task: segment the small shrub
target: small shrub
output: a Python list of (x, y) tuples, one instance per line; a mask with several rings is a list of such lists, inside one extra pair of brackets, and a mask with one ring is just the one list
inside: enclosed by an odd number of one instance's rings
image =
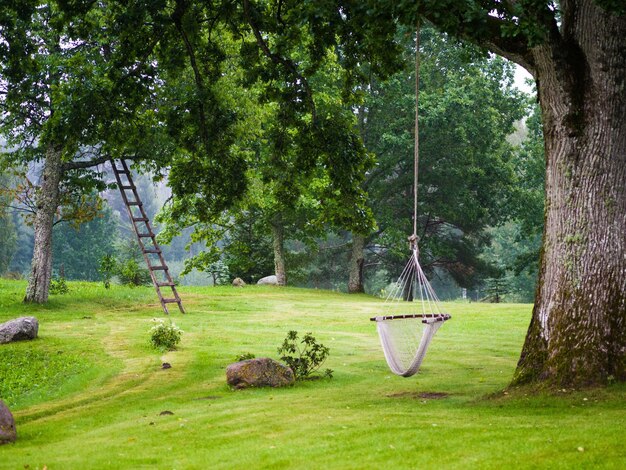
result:
[(247, 352), (241, 354), (236, 357), (236, 362), (238, 362), (246, 360), (253, 359), (256, 357), (255, 354)]
[(116, 260), (111, 254), (107, 254), (102, 257), (100, 261), (99, 270), (100, 275), (101, 274), (105, 289), (110, 289), (111, 280), (116, 270), (117, 264)]
[[(317, 342), (311, 333), (306, 333), (300, 342), (298, 339), (298, 333), (293, 330), (289, 332), (278, 352), (281, 356), (281, 360), (284, 362), (293, 370), (296, 380), (301, 380), (309, 377), (322, 366), (329, 354), (329, 348)], [(332, 370), (327, 369), (324, 376), (332, 378)]]
[(119, 265), (117, 275), (118, 273), (119, 280), (123, 285), (138, 286), (150, 284), (151, 280), (150, 273), (146, 268), (140, 267), (139, 263), (134, 259), (131, 258)]
[(58, 277), (52, 279), (50, 284), (49, 293), (52, 294), (62, 295), (68, 293), (69, 291), (66, 281), (64, 277)]
[(153, 346), (158, 349), (172, 351), (170, 350), (175, 350), (181, 339), (183, 331), (172, 322), (167, 323), (161, 319), (153, 319), (154, 324), (149, 331), (150, 335), (150, 341)]

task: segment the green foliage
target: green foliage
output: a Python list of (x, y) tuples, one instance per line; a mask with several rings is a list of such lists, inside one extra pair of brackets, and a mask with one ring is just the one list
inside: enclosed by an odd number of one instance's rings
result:
[(122, 285), (137, 286), (147, 285), (151, 283), (151, 278), (148, 269), (140, 265), (138, 261), (132, 258), (117, 263), (117, 275), (119, 280)]
[[(156, 46), (155, 31), (145, 27), (148, 18), (132, 6), (108, 2), (81, 2), (80, 8), (70, 7), (65, 0), (45, 2), (29, 2), (3, 6), (1, 11), (0, 82), (3, 88), (0, 94), (0, 136), (4, 137), (11, 152), (2, 152), (0, 165), (16, 168), (43, 161), (51, 174), (46, 194), (40, 192), (36, 197), (37, 210), (46, 212), (45, 216), (34, 220), (46, 230), (51, 230), (53, 223), (61, 219), (71, 221), (75, 228), (97, 215), (101, 200), (89, 196), (105, 189), (104, 174), (95, 167), (109, 159), (123, 156), (138, 159), (165, 160), (172, 154), (162, 120), (156, 116), (157, 78), (153, 53)], [(44, 272), (52, 262), (52, 250), (46, 250), (44, 256), (34, 258), (33, 272)], [(45, 283), (38, 283), (36, 295), (32, 283), (27, 292), (29, 301), (34, 294), (43, 302), (47, 296)], [(90, 264), (92, 279), (97, 278), (97, 254)], [(145, 10), (154, 25), (157, 18)], [(49, 201), (42, 205), (38, 199)]]
[(207, 267), (206, 272), (212, 277), (212, 281), (214, 286), (225, 284), (230, 280), (230, 271), (228, 267), (222, 260), (218, 260)]
[(53, 251), (55, 256), (53, 267), (57, 269), (63, 264), (65, 276), (70, 280), (84, 280), (95, 281), (101, 278), (100, 261), (109, 253), (113, 252), (117, 235), (117, 226), (111, 209), (105, 205), (98, 210), (96, 215), (89, 221), (76, 226), (70, 223), (57, 224), (54, 229), (53, 238)]
[(115, 260), (116, 268), (115, 274), (122, 285), (137, 286), (146, 285), (151, 283), (151, 278), (150, 273), (145, 264), (137, 240), (130, 233), (127, 238), (122, 238), (118, 239), (115, 246), (117, 255)]
[(149, 329), (150, 338), (150, 342), (154, 348), (166, 351), (171, 351), (176, 349), (182, 338), (183, 331), (175, 325), (172, 321), (166, 322), (162, 319), (152, 319), (154, 325)]
[[(533, 302), (539, 265), (538, 251), (541, 241), (540, 233), (533, 236), (525, 235), (519, 222), (511, 221), (489, 230), (491, 241), (490, 245), (485, 248), (481, 256), (490, 264), (496, 267), (502, 277), (500, 280), (503, 285), (504, 301), (513, 302)], [(524, 268), (519, 270), (522, 259), (524, 263)]]
[(347, 287), (346, 264), (342, 261), (348, 259), (347, 246), (347, 237), (345, 233), (339, 234), (328, 231), (323, 239), (317, 240), (315, 244), (300, 245), (298, 250), (294, 249), (290, 250), (287, 257), (290, 270), (290, 284), (303, 287), (339, 291), (345, 291)]
[(0, 274), (4, 274), (8, 270), (17, 247), (17, 231), (12, 219), (12, 217), (8, 210), (3, 205), (1, 195), (0, 198)]
[(546, 167), (541, 112), (538, 104), (533, 104), (530, 117), (525, 121), (528, 133), (525, 139), (520, 146), (516, 160), (516, 183), (512, 202), (512, 217), (520, 223), (520, 229), (518, 240), (526, 248), (517, 253), (517, 257), (511, 264), (512, 269), (518, 274), (524, 272), (536, 274), (544, 222), (544, 211)]
[(64, 276), (57, 276), (53, 277), (50, 284), (49, 293), (55, 295), (61, 295), (69, 293), (69, 288), (67, 284), (66, 280)]
[[(288, 365), (294, 373), (296, 380), (302, 380), (308, 378), (322, 366), (329, 354), (329, 348), (317, 342), (316, 338), (310, 333), (305, 334), (301, 341), (299, 340), (297, 331), (291, 330), (279, 348), (280, 359)], [(332, 378), (333, 371), (327, 368), (324, 373), (325, 377)]]
[[(239, 110), (238, 121), (230, 123), (228, 130), (237, 133), (237, 141), (222, 155), (229, 163), (219, 162), (219, 167), (247, 170), (234, 181), (229, 176), (222, 179), (230, 183), (231, 205), (224, 204), (214, 183), (206, 184), (201, 181), (216, 174), (208, 165), (184, 156), (176, 159), (172, 168), (174, 197), (163, 216), (168, 225), (167, 234), (177, 233), (187, 226), (196, 227), (192, 240), (203, 240), (209, 249), (188, 262), (187, 268), (205, 269), (219, 258), (214, 242), (227, 235), (223, 259), (233, 275), (249, 280), (273, 271), (269, 246), (272, 226), (284, 231), (287, 239), (310, 243), (316, 237), (323, 237), (327, 225), (367, 232), (373, 228), (373, 221), (361, 183), (367, 170), (373, 166), (373, 159), (365, 150), (357, 131), (353, 105), (359, 101), (361, 93), (356, 88), (365, 76), (344, 69), (344, 61), (356, 61), (362, 53), (394, 65), (396, 45), (389, 38), (390, 27), (379, 30), (377, 40), (360, 30), (343, 36), (351, 47), (336, 53), (335, 42), (340, 38), (333, 34), (323, 35), (310, 25), (316, 24), (328, 30), (335, 25), (330, 18), (342, 19), (340, 24), (357, 24), (366, 12), (361, 7), (352, 7), (343, 14), (326, 5), (319, 5), (330, 17), (326, 18), (296, 4), (280, 6), (289, 10), (290, 21), (276, 24), (277, 18), (262, 5), (251, 2), (245, 8), (243, 22), (260, 32), (256, 37), (245, 35), (241, 41), (226, 32), (222, 33), (220, 46), (227, 54), (218, 80), (211, 84), (211, 99), (231, 104), (230, 108)], [(249, 236), (249, 225), (255, 225), (255, 242)], [(270, 51), (260, 43), (267, 37)], [(198, 41), (198, 52), (207, 46)], [(229, 162), (235, 158), (243, 159), (237, 164)], [(192, 16), (190, 23), (200, 21)]]
[[(138, 10), (133, 18), (129, 10), (112, 2), (90, 3), (77, 11), (62, 0), (42, 3), (30, 2), (19, 8), (9, 6), (3, 9), (3, 46), (0, 50), (0, 78), (6, 85), (6, 92), (0, 95), (3, 111), (12, 117), (0, 122), (0, 130), (13, 150), (3, 156), (12, 165), (42, 160), (48, 148), (60, 149), (64, 160), (64, 176), (61, 186), (61, 201), (72, 213), (78, 206), (68, 200), (80, 203), (82, 196), (103, 189), (102, 174), (88, 166), (87, 161), (102, 159), (102, 155), (114, 157), (123, 153), (153, 160), (163, 156), (157, 149), (164, 139), (157, 135), (163, 127), (155, 118), (151, 101), (155, 96), (155, 69), (149, 57), (155, 44), (149, 37), (154, 31), (139, 27), (145, 18)], [(124, 39), (132, 30), (134, 42)], [(72, 217), (82, 218), (85, 214), (73, 213)]]
[[(423, 266), (430, 274), (437, 268), (446, 271), (461, 286), (468, 287), (490, 273), (490, 267), (480, 258), (481, 248), (490, 241), (485, 228), (505, 220), (510, 216), (511, 194), (516, 184), (513, 147), (506, 140), (514, 129), (513, 124), (522, 117), (526, 104), (525, 97), (513, 87), (513, 67), (500, 59), (485, 57), (477, 49), (462, 45), (428, 27), (421, 29), (420, 102), (420, 145), (417, 234), (420, 238), (420, 253)], [(378, 156), (378, 164), (366, 183), (379, 231), (367, 241), (377, 249), (369, 255), (368, 263), (376, 263), (396, 277), (407, 256), (407, 236), (412, 233), (413, 201), (411, 197), (413, 182), (415, 83), (413, 66), (414, 44), (407, 39), (403, 39), (407, 67), (385, 82), (373, 81), (365, 102), (363, 132), (367, 148)]]
[(106, 289), (110, 289), (110, 284), (113, 276), (117, 270), (117, 263), (113, 255), (109, 254), (105, 254), (100, 260), (99, 268), (99, 272), (102, 277), (103, 284)]
[(2, 150), (3, 143), (0, 138), (0, 275), (4, 274), (13, 267), (12, 262), (20, 246), (18, 239), (19, 219), (16, 215), (15, 210), (11, 208), (15, 202), (14, 179), (11, 175), (12, 172), (7, 172), (2, 164)]
[(273, 273), (274, 269), (272, 238), (261, 218), (256, 216), (256, 211), (238, 213), (235, 217), (234, 222), (224, 239), (224, 263), (233, 276), (240, 277), (248, 283), (252, 283), (263, 277)]
[(32, 227), (28, 226), (21, 215), (14, 213), (12, 219), (13, 223), (16, 228), (17, 245), (12, 257), (9, 269), (10, 271), (20, 273), (25, 276), (29, 269), (31, 264), (34, 240)]
[(240, 355), (236, 356), (235, 361), (239, 362), (242, 361), (246, 360), (253, 359), (257, 356), (256, 355), (252, 353), (246, 352), (247, 353), (238, 354)]

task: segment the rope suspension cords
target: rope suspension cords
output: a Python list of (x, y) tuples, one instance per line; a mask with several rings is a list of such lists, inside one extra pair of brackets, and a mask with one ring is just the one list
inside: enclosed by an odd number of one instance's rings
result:
[(399, 278), (392, 286), (383, 306), (383, 315), (370, 318), (375, 322), (387, 363), (392, 372), (403, 377), (409, 377), (417, 373), (422, 363), (429, 345), (437, 331), (451, 316), (443, 311), (438, 298), (420, 266), (417, 230), (417, 200), (419, 149), (418, 116), (419, 90), (419, 26), (418, 24), (416, 44), (416, 63), (415, 67), (416, 85), (414, 168), (414, 191), (413, 233), (409, 238), (411, 255)]

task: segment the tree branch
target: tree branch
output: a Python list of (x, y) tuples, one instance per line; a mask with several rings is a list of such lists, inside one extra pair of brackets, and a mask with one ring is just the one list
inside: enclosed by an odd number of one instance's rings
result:
[[(449, 32), (469, 42), (479, 45), (524, 67), (531, 75), (535, 76), (535, 64), (530, 51), (528, 35), (519, 32), (514, 36), (507, 34), (507, 30), (512, 31), (518, 27), (514, 22), (493, 16), (486, 11), (483, 16), (468, 20), (460, 18), (455, 31), (448, 28)], [(436, 10), (426, 10), (421, 12), (425, 18), (438, 27), (442, 27), (441, 12)], [(464, 10), (459, 10), (455, 13), (460, 17)], [(449, 19), (450, 13), (446, 11), (446, 15)]]
[[(91, 167), (106, 163), (108, 161), (112, 160), (112, 157), (109, 155), (104, 155), (93, 159), (84, 161), (68, 162), (64, 163), (62, 167), (63, 172), (71, 170), (90, 168)], [(119, 158), (121, 159), (133, 161), (139, 161), (143, 159), (143, 157), (136, 156), (132, 155), (125, 155)]]
[(67, 162), (62, 165), (62, 171), (65, 172), (70, 170), (83, 169), (92, 167), (101, 164), (105, 163), (112, 158), (109, 156), (101, 156), (91, 160), (72, 162)]

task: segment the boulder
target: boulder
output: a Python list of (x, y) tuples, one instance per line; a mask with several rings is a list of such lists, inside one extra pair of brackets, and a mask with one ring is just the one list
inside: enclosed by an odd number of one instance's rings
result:
[(232, 285), (236, 287), (243, 287), (247, 284), (241, 278), (237, 277), (232, 281)]
[(275, 275), (271, 275), (262, 278), (258, 280), (257, 284), (260, 285), (278, 285), (277, 276)]
[(36, 338), (38, 333), (38, 320), (34, 317), (23, 317), (0, 324), (0, 344), (8, 343), (21, 340), (28, 340)]
[(17, 436), (14, 419), (12, 414), (8, 408), (1, 399), (0, 402), (0, 445), (13, 442), (16, 440)]
[(227, 367), (226, 374), (228, 384), (240, 389), (251, 387), (280, 387), (292, 385), (295, 381), (293, 371), (288, 367), (270, 358), (254, 358), (231, 364)]

